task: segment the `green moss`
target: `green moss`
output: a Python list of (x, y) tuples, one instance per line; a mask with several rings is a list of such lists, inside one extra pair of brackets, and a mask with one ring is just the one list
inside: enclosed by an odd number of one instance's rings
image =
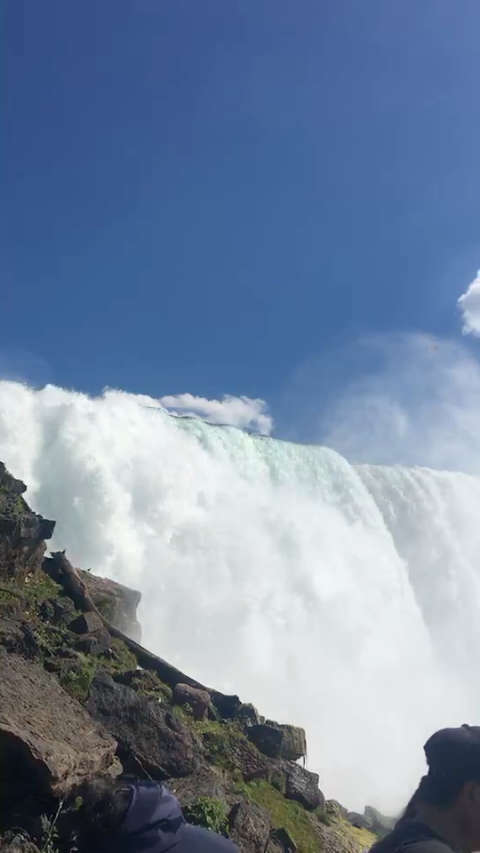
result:
[(102, 668), (111, 674), (117, 674), (131, 671), (136, 669), (137, 665), (137, 660), (134, 654), (128, 648), (124, 641), (118, 638), (112, 638), (111, 645), (111, 654), (108, 656), (101, 656)]
[(37, 606), (47, 599), (57, 598), (62, 596), (63, 592), (61, 586), (53, 581), (46, 573), (41, 571), (27, 575), (24, 582), (21, 586), (21, 591), (26, 603), (33, 606)]
[(239, 763), (238, 752), (244, 744), (247, 749), (253, 748), (249, 741), (238, 726), (233, 723), (222, 723), (215, 721), (207, 720), (193, 723), (193, 728), (201, 738), (210, 762), (222, 768), (231, 772), (239, 769)]
[(172, 689), (162, 681), (155, 672), (146, 670), (139, 670), (133, 677), (128, 684), (141, 695), (161, 701), (162, 703), (171, 704), (173, 695)]
[(184, 806), (184, 813), (188, 822), (199, 825), (222, 835), (227, 835), (228, 831), (228, 817), (226, 804), (220, 799), (209, 797), (200, 797), (188, 806)]
[(174, 705), (171, 710), (172, 715), (178, 719), (181, 722), (188, 725), (191, 725), (192, 721), (188, 716), (183, 707), (176, 705)]
[(20, 495), (14, 495), (4, 483), (3, 487), (0, 483), (0, 514), (1, 514), (10, 518), (17, 518), (23, 515), (29, 511), (27, 504)]
[(97, 666), (97, 661), (93, 658), (79, 653), (76, 663), (67, 671), (61, 674), (60, 678), (60, 682), (65, 690), (74, 698), (83, 703), (88, 697), (91, 683), (95, 674)]
[(244, 783), (236, 786), (237, 793), (241, 793), (248, 799), (263, 807), (269, 812), (273, 828), (284, 828), (295, 842), (299, 853), (317, 853), (320, 847), (320, 839), (314, 824), (315, 818), (299, 804), (293, 801), (285, 799), (280, 792), (265, 781), (256, 781), (248, 783)]
[(375, 842), (378, 841), (378, 837), (367, 829), (362, 829), (354, 827), (346, 819), (342, 819), (334, 824), (334, 831), (341, 835), (343, 839), (348, 839), (354, 842), (358, 849), (359, 850), (365, 850), (370, 849)]
[(32, 630), (39, 647), (41, 655), (45, 657), (55, 656), (61, 648), (68, 644), (69, 632), (64, 628), (54, 626), (50, 624), (46, 624), (40, 621), (36, 621)]
[(23, 597), (12, 587), (10, 588), (8, 584), (5, 584), (0, 587), (0, 602), (11, 603), (18, 602)]

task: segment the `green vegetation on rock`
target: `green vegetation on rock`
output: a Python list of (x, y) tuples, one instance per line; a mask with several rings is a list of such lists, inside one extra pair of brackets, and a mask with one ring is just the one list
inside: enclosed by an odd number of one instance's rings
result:
[(60, 675), (60, 682), (63, 688), (74, 698), (83, 703), (88, 697), (91, 683), (95, 674), (97, 667), (97, 662), (94, 658), (78, 653), (76, 660), (74, 665)]
[(280, 792), (266, 781), (261, 780), (237, 785), (236, 790), (250, 800), (265, 808), (270, 814), (273, 828), (285, 828), (297, 846), (299, 853), (318, 853), (320, 845), (318, 831), (316, 831), (314, 822), (316, 818), (309, 813), (299, 804), (291, 800), (287, 800)]
[(223, 835), (227, 835), (228, 829), (228, 817), (226, 804), (221, 799), (205, 796), (200, 797), (191, 804), (183, 809), (187, 821), (193, 824), (200, 825), (210, 830)]
[(206, 720), (194, 723), (194, 729), (201, 738), (210, 762), (223, 769), (232, 772), (239, 770), (241, 764), (239, 752), (242, 748), (251, 751), (256, 749), (248, 740), (238, 725), (234, 723), (221, 723), (217, 721)]

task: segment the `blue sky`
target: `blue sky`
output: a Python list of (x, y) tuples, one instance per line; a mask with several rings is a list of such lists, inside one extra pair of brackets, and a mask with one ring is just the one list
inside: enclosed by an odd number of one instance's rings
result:
[[(325, 354), (365, 335), (418, 330), (443, 337), (459, 333), (455, 302), (480, 265), (479, 205), (480, 191), (479, 0), (424, 0), (420, 3), (378, 0), (202, 0), (82, 0), (5, 0), (3, 7), (7, 49), (3, 195), (4, 282), (0, 363), (4, 372), (40, 384), (47, 381), (92, 392), (111, 385), (158, 396), (183, 392), (216, 397), (226, 392), (264, 398), (283, 407), (290, 377)], [(354, 358), (347, 367), (350, 380), (360, 368)]]

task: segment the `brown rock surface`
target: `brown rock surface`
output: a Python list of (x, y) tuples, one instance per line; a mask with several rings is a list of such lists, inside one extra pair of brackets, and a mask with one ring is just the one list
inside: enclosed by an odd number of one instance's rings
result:
[(11, 779), (11, 784), (17, 786), (19, 795), (33, 787), (62, 797), (77, 784), (96, 773), (119, 773), (119, 765), (115, 757), (116, 743), (110, 735), (91, 719), (82, 706), (68, 695), (60, 686), (57, 680), (40, 666), (17, 655), (0, 652), (0, 745), (1, 777)]
[(118, 741), (120, 757), (125, 769), (129, 772), (143, 775), (145, 771), (156, 779), (164, 779), (170, 776), (184, 776), (194, 771), (198, 763), (200, 748), (189, 729), (176, 719), (172, 713), (164, 710), (158, 702), (137, 693), (131, 688), (116, 682), (106, 673), (99, 673), (94, 679), (90, 688), (90, 696), (86, 706), (88, 710)]
[(81, 570), (80, 575), (95, 605), (105, 618), (113, 625), (136, 641), (141, 641), (141, 627), (137, 617), (137, 608), (141, 599), (141, 593), (124, 586), (107, 578), (103, 578)]
[(185, 684), (176, 684), (173, 693), (173, 698), (175, 703), (181, 706), (189, 705), (192, 709), (193, 715), (196, 720), (204, 720), (208, 717), (209, 711), (212, 706), (210, 695), (207, 691), (192, 687)]
[(239, 845), (241, 849), (251, 851), (251, 853), (264, 853), (270, 834), (270, 817), (268, 811), (257, 804), (241, 801), (234, 805), (231, 811), (229, 819), (229, 833), (231, 838)]

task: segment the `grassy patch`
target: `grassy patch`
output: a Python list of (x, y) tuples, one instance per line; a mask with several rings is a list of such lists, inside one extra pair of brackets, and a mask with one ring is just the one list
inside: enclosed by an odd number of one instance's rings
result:
[(342, 819), (336, 823), (334, 828), (345, 838), (352, 840), (359, 850), (368, 850), (378, 839), (378, 837), (367, 829), (362, 829), (354, 827), (346, 819)]
[(115, 637), (111, 641), (111, 655), (107, 656), (101, 656), (102, 668), (112, 675), (135, 670), (137, 666), (137, 660), (134, 654), (128, 648), (124, 641)]
[(265, 781), (256, 781), (248, 783), (241, 783), (236, 786), (235, 790), (243, 795), (248, 799), (263, 807), (269, 812), (273, 828), (285, 828), (297, 846), (299, 853), (317, 853), (321, 845), (321, 839), (315, 829), (314, 818), (299, 804), (293, 801), (285, 799), (280, 792)]
[(193, 824), (199, 825), (222, 835), (226, 836), (228, 832), (228, 817), (226, 804), (221, 799), (206, 796), (199, 798), (188, 806), (184, 807), (184, 813), (187, 821)]
[(93, 658), (79, 653), (76, 663), (69, 669), (60, 675), (60, 682), (63, 688), (74, 698), (83, 703), (88, 697), (91, 683), (95, 674), (97, 666), (97, 661)]
[(238, 770), (241, 763), (239, 754), (243, 745), (250, 750), (251, 744), (237, 725), (229, 723), (222, 723), (215, 721), (207, 720), (193, 723), (193, 728), (202, 739), (209, 761), (213, 764), (231, 772)]
[(129, 685), (141, 695), (154, 699), (163, 703), (170, 704), (172, 701), (173, 692), (171, 688), (163, 682), (155, 672), (146, 670), (140, 670), (133, 675)]
[(41, 571), (27, 575), (23, 584), (18, 587), (21, 591), (27, 605), (34, 607), (40, 605), (44, 600), (62, 597), (63, 592), (62, 587), (51, 579), (46, 573)]

